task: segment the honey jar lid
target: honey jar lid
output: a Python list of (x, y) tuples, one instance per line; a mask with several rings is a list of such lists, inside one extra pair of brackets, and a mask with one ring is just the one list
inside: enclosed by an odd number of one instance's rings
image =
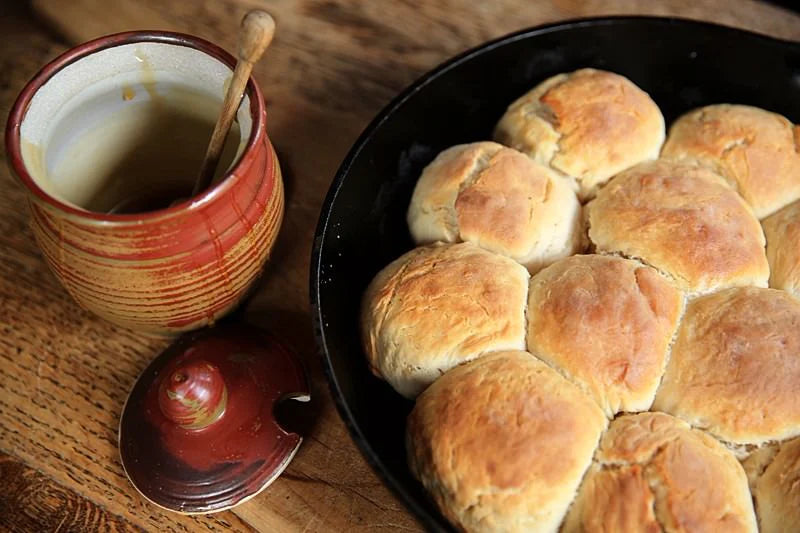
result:
[(226, 510), (254, 496), (273, 482), (288, 465), (302, 442), (302, 436), (280, 426), (274, 414), (275, 405), (286, 399), (305, 401), (310, 399), (308, 386), (301, 362), (272, 336), (256, 328), (242, 325), (225, 325), (193, 332), (181, 337), (154, 360), (139, 377), (128, 398), (121, 417), (119, 432), (120, 457), (126, 474), (134, 486), (146, 499), (163, 508), (185, 514), (208, 513)]

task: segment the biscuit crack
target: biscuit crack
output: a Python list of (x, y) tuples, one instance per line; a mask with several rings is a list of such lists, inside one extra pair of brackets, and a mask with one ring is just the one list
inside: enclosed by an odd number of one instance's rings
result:
[[(662, 269), (651, 263), (642, 257), (635, 255), (626, 253), (620, 250), (606, 250), (597, 248), (595, 245), (595, 253), (602, 255), (618, 257), (625, 259), (636, 261), (644, 266), (652, 268), (658, 272), (658, 273), (674, 283), (689, 285), (689, 280), (685, 277), (673, 274)], [(591, 244), (595, 244), (591, 241), (589, 237)]]
[(653, 498), (651, 509), (655, 520), (662, 532), (668, 532), (667, 525), (668, 520), (663, 515), (664, 512), (663, 507), (665, 496), (665, 491), (662, 486), (663, 481), (654, 468), (649, 464), (644, 467), (643, 473)]
[(491, 153), (484, 153), (476, 158), (473, 166), (468, 173), (465, 179), (459, 184), (459, 188), (456, 197), (456, 202), (465, 189), (471, 187), (490, 166), (493, 159), (500, 150), (497, 150)]
[(656, 468), (652, 464), (656, 458), (664, 452), (668, 446), (680, 439), (676, 436), (665, 441), (655, 448), (649, 456), (635, 461), (620, 461), (610, 462), (596, 461), (602, 469), (619, 469), (634, 466), (640, 466), (645, 480), (649, 488), (653, 498), (652, 509), (653, 516), (655, 520), (662, 532), (668, 531), (667, 524), (670, 522), (664, 514), (664, 503), (666, 496), (666, 491), (663, 486), (663, 481), (659, 475)]
[[(664, 451), (665, 447), (659, 447), (658, 452), (653, 455), (649, 463), (643, 467), (644, 476), (653, 497), (653, 515), (660, 528), (664, 531), (675, 531), (681, 528), (681, 522), (671, 515), (668, 502), (669, 488), (665, 486), (664, 479), (657, 467), (653, 464), (653, 460)], [(733, 514), (726, 508), (717, 510), (716, 520), (718, 524), (724, 524), (727, 518)], [(684, 498), (690, 501), (695, 500), (697, 489), (691, 489), (685, 494)]]
[[(623, 459), (615, 461), (608, 461), (601, 459), (594, 460), (602, 469), (615, 469), (637, 465), (644, 468), (650, 465), (655, 458), (659, 455), (670, 445), (680, 439), (680, 436), (675, 436), (666, 440), (657, 446), (647, 457), (633, 461)], [(598, 452), (602, 454), (602, 447)]]
[(496, 155), (502, 148), (489, 153), (484, 152), (476, 158), (472, 167), (467, 174), (465, 179), (459, 184), (457, 193), (454, 197), (454, 202), (452, 206), (445, 206), (444, 208), (447, 212), (446, 224), (456, 240), (463, 240), (461, 237), (458, 210), (457, 205), (461, 196), (465, 190), (472, 186), (491, 165), (492, 161)]
[(658, 313), (655, 302), (651, 296), (645, 293), (642, 288), (640, 277), (641, 268), (634, 271), (634, 279), (637, 290), (639, 296), (645, 300), (652, 313), (653, 317), (659, 318)]
[(687, 295), (681, 290), (681, 307), (677, 321), (669, 342), (667, 348), (660, 374), (659, 383), (655, 391), (654, 398), (656, 398), (661, 387), (668, 367), (671, 360), (673, 349), (678, 337), (679, 333), (687, 308)]
[(743, 137), (729, 142), (724, 146), (720, 155), (724, 159), (734, 150), (738, 148), (744, 147), (744, 148), (748, 147), (753, 143), (753, 139), (749, 137)]
[(781, 441), (769, 441), (761, 446), (759, 449), (764, 449), (768, 450), (768, 457), (763, 460), (762, 464), (759, 464), (757, 469), (753, 472), (754, 480), (762, 477), (767, 468), (770, 466), (776, 455), (780, 452), (781, 446)]
[(537, 99), (529, 103), (525, 110), (524, 114), (528, 117), (536, 117), (540, 119), (550, 127), (551, 132), (556, 138), (553, 151), (545, 164), (563, 176), (568, 178), (572, 177), (553, 165), (554, 160), (561, 151), (561, 141), (566, 134), (560, 130), (561, 124), (557, 114), (551, 105), (545, 100), (551, 92), (569, 81), (570, 77), (566, 76), (561, 80), (550, 87)]
[(598, 406), (603, 413), (608, 419), (612, 419), (616, 410), (615, 406), (607, 406), (603, 405), (597, 395), (592, 391), (591, 386), (582, 380), (577, 378), (570, 372), (563, 368), (558, 364), (551, 360), (539, 351), (534, 351), (529, 345), (528, 350), (535, 358), (559, 374), (564, 379), (577, 388)]
[[(742, 444), (736, 443), (722, 438), (722, 437), (711, 431), (706, 429), (709, 435), (710, 435), (726, 447), (738, 460), (742, 461), (746, 459), (763, 446), (768, 446), (777, 441), (768, 441), (759, 445), (750, 443)], [(698, 427), (698, 429), (703, 429), (705, 428)]]

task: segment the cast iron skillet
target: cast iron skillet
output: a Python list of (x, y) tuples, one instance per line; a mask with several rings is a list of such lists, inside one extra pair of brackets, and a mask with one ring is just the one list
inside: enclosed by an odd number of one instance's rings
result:
[(311, 295), (316, 332), (330, 384), (339, 412), (366, 458), (387, 483), (430, 530), (451, 529), (407, 469), (404, 442), (405, 419), (413, 405), (370, 374), (360, 345), (358, 312), (361, 294), (376, 272), (413, 246), (406, 225), (405, 214), (415, 182), (423, 168), (440, 151), (455, 144), (490, 139), (492, 128), (510, 102), (550, 75), (589, 66), (622, 73), (650, 94), (664, 114), (668, 124), (680, 114), (697, 106), (722, 102), (750, 104), (781, 113), (794, 122), (800, 122), (800, 45), (716, 25), (677, 19), (625, 17), (573, 21), (526, 30), (485, 44), (454, 58), (422, 77), (391, 102), (369, 125), (344, 160), (327, 195), (315, 235), (311, 271)]

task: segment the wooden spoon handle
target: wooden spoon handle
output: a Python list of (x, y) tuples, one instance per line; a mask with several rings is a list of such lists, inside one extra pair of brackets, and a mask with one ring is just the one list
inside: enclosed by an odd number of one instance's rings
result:
[(202, 164), (201, 169), (192, 192), (192, 197), (208, 187), (212, 180), (228, 133), (239, 105), (254, 64), (261, 56), (273, 39), (275, 28), (275, 22), (269, 14), (260, 10), (254, 10), (247, 13), (242, 20), (238, 46), (238, 59), (231, 82), (225, 96), (222, 109), (217, 121)]

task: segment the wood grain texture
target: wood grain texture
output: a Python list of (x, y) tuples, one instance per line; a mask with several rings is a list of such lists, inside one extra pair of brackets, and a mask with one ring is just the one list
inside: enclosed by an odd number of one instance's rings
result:
[(56, 531), (71, 532), (100, 530), (110, 532), (135, 531), (139, 530), (123, 519), (113, 515), (67, 488), (59, 484), (8, 455), (0, 453), (0, 476), (6, 496), (0, 500), (0, 529), (7, 531)]
[[(800, 39), (800, 17), (779, 8), (751, 0), (732, 3), (722, 0), (650, 2), (646, 0), (555, 0), (551, 2), (508, 0), (493, 2), (442, 1), (202, 0), (169, 3), (156, 0), (116, 0), (112, 10), (104, 0), (33, 0), (30, 12), (22, 2), (4, 2), (0, 10), (0, 111), (5, 118), (17, 93), (38, 68), (71, 45), (104, 34), (127, 29), (167, 29), (196, 34), (235, 52), (237, 23), (249, 8), (263, 8), (277, 19), (276, 40), (253, 71), (267, 98), (268, 130), (282, 163), (287, 189), (286, 217), (271, 263), (243, 314), (247, 320), (276, 332), (302, 355), (309, 370), (313, 399), (301, 417), (309, 435), (288, 470), (264, 493), (231, 511), (209, 516), (187, 517), (165, 512), (143, 501), (124, 477), (118, 459), (116, 436), (121, 407), (138, 374), (166, 344), (110, 325), (79, 309), (46, 268), (28, 226), (23, 191), (2, 164), (0, 168), (0, 378), (0, 451), (35, 475), (29, 485), (74, 493), (81, 509), (100, 509), (106, 517), (78, 529), (137, 528), (162, 531), (351, 531), (416, 530), (420, 527), (373, 473), (352, 442), (333, 405), (316, 352), (309, 313), (308, 273), (311, 242), (321, 203), (340, 160), (374, 114), (408, 83), (450, 56), (489, 39), (529, 26), (568, 18), (616, 13), (674, 15), (715, 21), (789, 39)], [(22, 531), (54, 530), (64, 514), (34, 498), (19, 500), (13, 491), (2, 491), (0, 508), (21, 517), (10, 526)], [(40, 522), (24, 522), (32, 514)]]

